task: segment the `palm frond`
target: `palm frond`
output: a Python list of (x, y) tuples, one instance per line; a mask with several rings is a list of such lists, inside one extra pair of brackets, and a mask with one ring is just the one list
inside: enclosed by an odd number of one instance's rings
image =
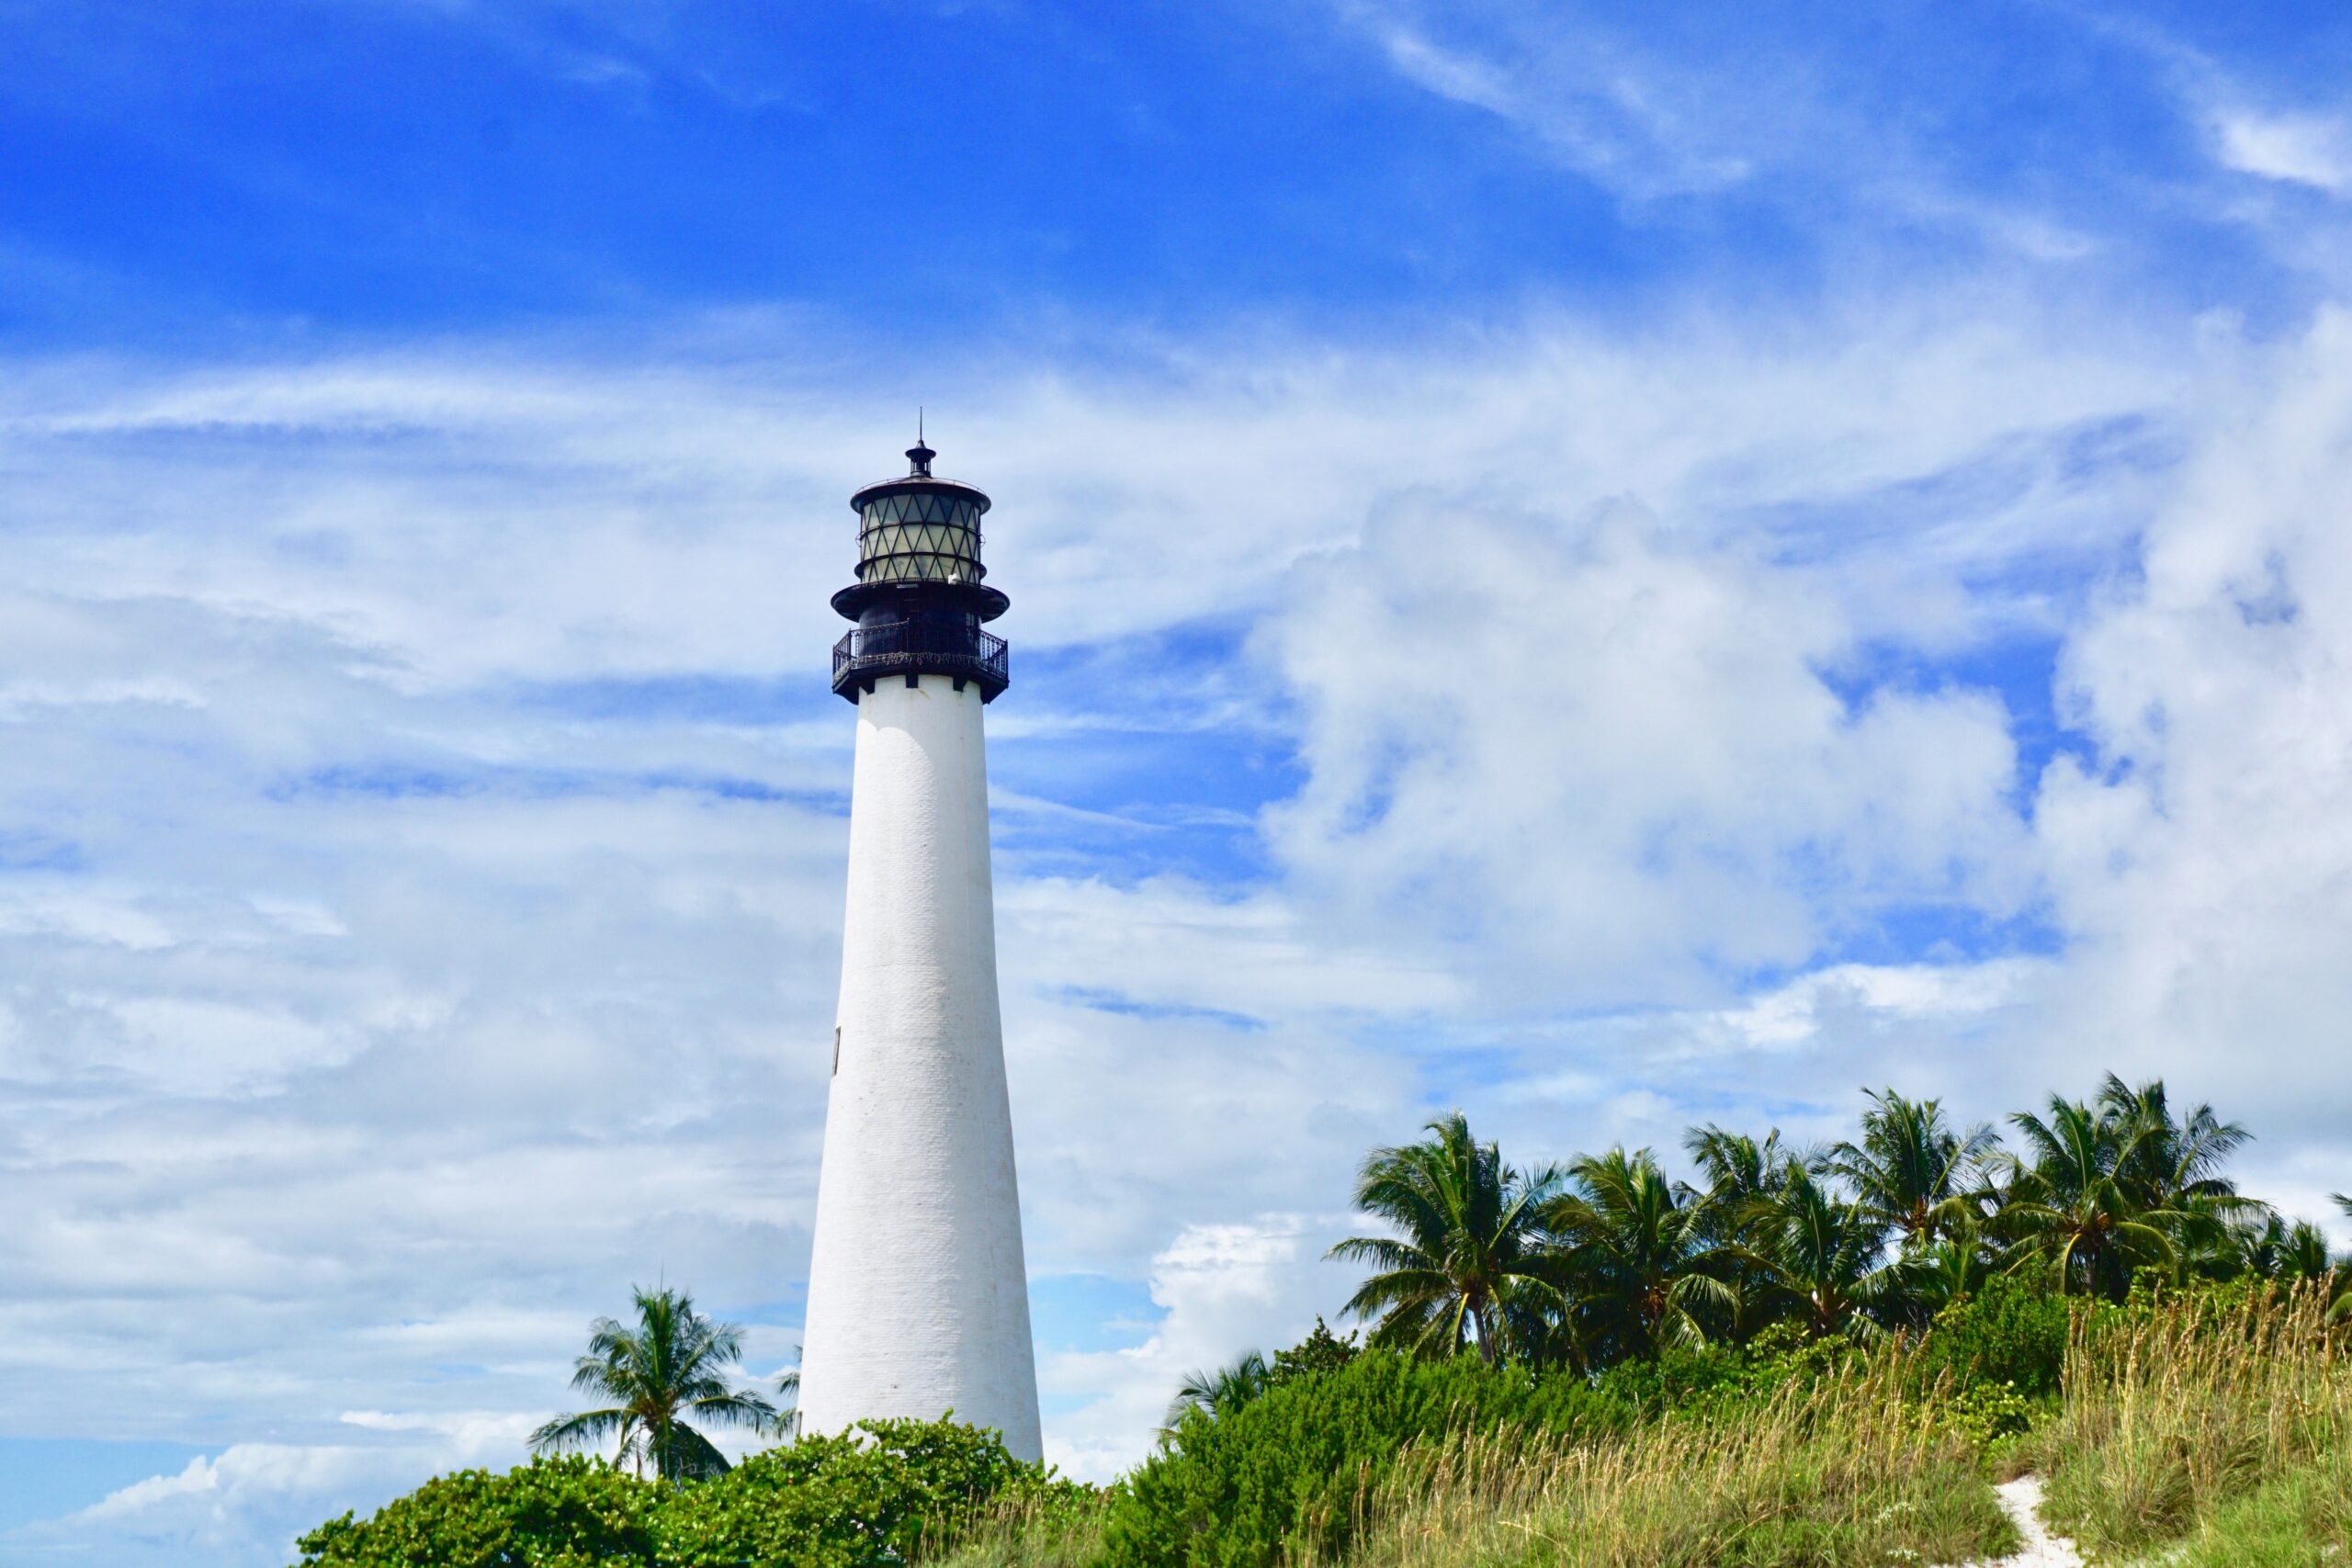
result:
[(548, 1452), (598, 1444), (608, 1435), (628, 1425), (632, 1414), (625, 1408), (607, 1408), (556, 1417), (534, 1430), (527, 1442), (534, 1452)]

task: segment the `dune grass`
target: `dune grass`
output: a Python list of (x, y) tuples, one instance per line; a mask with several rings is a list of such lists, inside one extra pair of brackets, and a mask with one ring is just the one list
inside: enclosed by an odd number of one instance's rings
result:
[[(2027, 1445), (2047, 1480), (2044, 1516), (2098, 1562), (2120, 1563), (2185, 1542), (2186, 1561), (2317, 1562), (2317, 1551), (2332, 1543), (2344, 1557), (2347, 1440), (2352, 1435), (2352, 1357), (2327, 1327), (2320, 1292), (2258, 1290), (2213, 1292), (2150, 1311), (2086, 1314), (2077, 1322), (2068, 1353), (2062, 1408)], [(2300, 1555), (2246, 1556), (2256, 1538), (2288, 1541), (2304, 1518), (2324, 1526), (2332, 1517), (2334, 1536), (2303, 1534)]]
[[(1541, 1437), (1521, 1427), (1452, 1433), (1421, 1440), (1358, 1490), (1345, 1548), (1317, 1555), (1299, 1540), (1238, 1556), (1207, 1541), (1169, 1541), (1157, 1562), (1205, 1568), (1849, 1568), (1988, 1561), (2018, 1544), (1987, 1477), (2030, 1468), (2044, 1477), (2044, 1518), (2099, 1564), (2199, 1568), (2352, 1568), (2352, 1346), (2325, 1322), (2324, 1295), (2250, 1286), (2076, 1313), (2066, 1351), (2063, 1396), (2034, 1406), (2031, 1430), (1990, 1440), (1944, 1373), (1899, 1343), (1760, 1395), (1704, 1399), (1621, 1430)], [(1102, 1502), (1022, 1502), (966, 1529), (939, 1568), (1091, 1568), (1105, 1560)]]
[(2289, 1472), (2225, 1504), (2202, 1522), (2178, 1551), (2152, 1554), (2169, 1568), (2321, 1568), (2352, 1562), (2352, 1455), (2337, 1452), (2318, 1462)]
[(1104, 1499), (1059, 1495), (1017, 1497), (971, 1518), (921, 1556), (927, 1568), (1095, 1568), (1103, 1557)]
[(2010, 1550), (2016, 1540), (1970, 1446), (1913, 1393), (1917, 1382), (1897, 1355), (1858, 1365), (1815, 1387), (1792, 1387), (1766, 1401), (1651, 1421), (1621, 1437), (1545, 1447), (1491, 1434), (1408, 1457), (1373, 1500), (1347, 1562), (1353, 1568), (1466, 1568), (1520, 1564), (1588, 1568), (1839, 1568), (1843, 1565), (1952, 1562)]

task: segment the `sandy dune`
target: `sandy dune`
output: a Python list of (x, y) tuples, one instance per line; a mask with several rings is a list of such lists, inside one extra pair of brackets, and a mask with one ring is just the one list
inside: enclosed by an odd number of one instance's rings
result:
[(2002, 1558), (1971, 1562), (1965, 1568), (2084, 1568), (2084, 1560), (2071, 1541), (2050, 1534), (2038, 1515), (2043, 1488), (2039, 1478), (2027, 1475), (1995, 1487), (2002, 1506), (2017, 1526), (2025, 1544), (2018, 1551)]

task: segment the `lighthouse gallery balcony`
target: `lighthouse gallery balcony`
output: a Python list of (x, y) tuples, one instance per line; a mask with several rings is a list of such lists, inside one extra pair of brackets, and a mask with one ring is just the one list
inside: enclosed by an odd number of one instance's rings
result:
[(967, 679), (978, 683), (983, 702), (991, 701), (1009, 685), (1009, 648), (1005, 639), (956, 618), (925, 617), (861, 626), (849, 630), (834, 646), (832, 690), (854, 703), (860, 690), (888, 675), (905, 675), (910, 683), (922, 673), (944, 674), (953, 678), (959, 691)]

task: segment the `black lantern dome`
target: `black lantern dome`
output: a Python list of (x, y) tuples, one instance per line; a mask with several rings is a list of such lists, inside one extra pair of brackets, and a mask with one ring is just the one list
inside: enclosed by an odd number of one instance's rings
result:
[(959, 692), (967, 679), (978, 682), (984, 702), (990, 701), (1009, 684), (1008, 648), (1004, 640), (980, 628), (1010, 607), (1006, 594), (985, 584), (980, 521), (992, 503), (976, 487), (933, 475), (930, 465), (937, 454), (919, 438), (906, 476), (870, 484), (853, 494), (850, 504), (859, 516), (858, 581), (831, 596), (832, 606), (857, 625), (834, 648), (833, 690), (852, 702), (885, 675), (903, 675), (910, 686), (922, 672), (948, 675)]

